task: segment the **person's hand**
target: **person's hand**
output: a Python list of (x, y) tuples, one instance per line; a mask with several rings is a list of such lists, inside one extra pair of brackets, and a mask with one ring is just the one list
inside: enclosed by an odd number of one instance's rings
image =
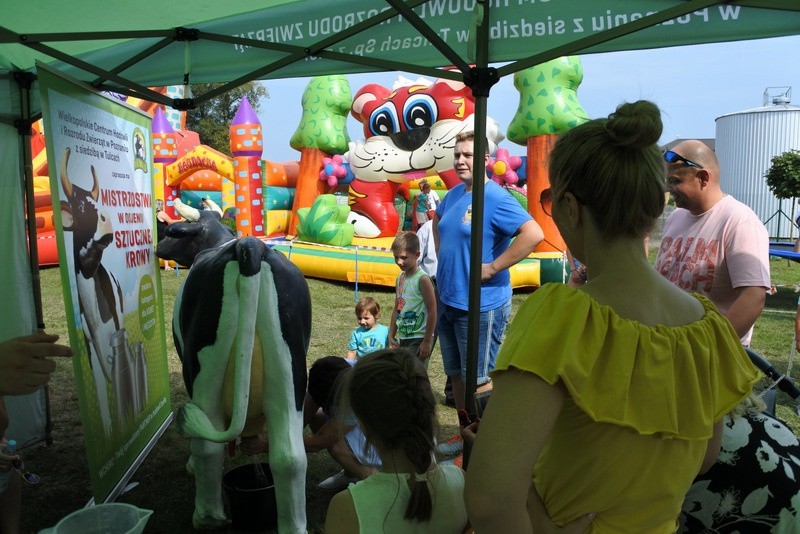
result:
[(430, 358), (432, 350), (432, 341), (427, 341), (423, 340), (420, 345), (417, 352), (417, 356), (420, 361), (424, 361)]
[(0, 344), (0, 395), (20, 395), (32, 393), (42, 385), (47, 383), (51, 374), (56, 369), (56, 363), (48, 357), (70, 357), (74, 354), (70, 346), (54, 344), (60, 336), (41, 333), (19, 337), (10, 339)]
[[(19, 456), (17, 455), (10, 456), (0, 452), (0, 473), (6, 473), (13, 469), (13, 462), (19, 460)], [(4, 437), (0, 441), (0, 451), (3, 451), (6, 447), (8, 442)]]
[(476, 419), (474, 422), (467, 426), (461, 428), (460, 432), (462, 439), (466, 442), (470, 443), (474, 443), (479, 426), (480, 422), (480, 419)]
[(239, 448), (242, 453), (249, 456), (255, 455), (269, 451), (269, 447), (268, 440), (266, 435), (258, 435), (256, 436), (243, 436), (240, 441)]
[(571, 270), (570, 275), (567, 285), (570, 287), (576, 288), (581, 286), (585, 284), (587, 280), (586, 272), (586, 268), (585, 264), (581, 264), (580, 266), (575, 269)]
[(491, 278), (497, 274), (498, 270), (494, 267), (493, 263), (483, 263), (481, 267), (481, 281), (485, 281)]

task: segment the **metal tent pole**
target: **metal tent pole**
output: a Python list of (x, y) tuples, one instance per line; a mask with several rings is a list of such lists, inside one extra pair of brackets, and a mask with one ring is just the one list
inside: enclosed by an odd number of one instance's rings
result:
[[(488, 67), (489, 25), (489, 10), (490, 2), (479, 0), (476, 6), (476, 66), (465, 74), (465, 83), (472, 89), (475, 100), (474, 154), (472, 196), (472, 213), (470, 251), (470, 269), (468, 311), (468, 330), (465, 393), (465, 406), (471, 419), (475, 419), (478, 413), (475, 397), (477, 386), (477, 358), (479, 338), (481, 295), (482, 245), (484, 212), (484, 183), (486, 172), (483, 157), (487, 149), (486, 134), (487, 99), (491, 86), (498, 81), (497, 70)], [(463, 468), (467, 468), (471, 446), (465, 442)]]

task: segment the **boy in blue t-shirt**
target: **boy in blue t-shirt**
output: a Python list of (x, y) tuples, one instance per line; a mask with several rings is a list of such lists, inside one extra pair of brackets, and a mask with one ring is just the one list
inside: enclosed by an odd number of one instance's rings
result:
[(380, 306), (376, 300), (371, 297), (364, 297), (357, 302), (355, 312), (359, 326), (351, 333), (346, 356), (347, 360), (354, 360), (381, 349), (388, 348), (389, 328), (378, 323), (380, 316)]

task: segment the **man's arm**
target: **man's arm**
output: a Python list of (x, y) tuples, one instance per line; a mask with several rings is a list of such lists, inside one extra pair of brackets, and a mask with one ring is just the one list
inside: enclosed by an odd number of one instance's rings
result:
[(481, 278), (485, 281), (493, 276), (498, 272), (508, 268), (525, 258), (533, 251), (544, 238), (543, 231), (536, 221), (531, 219), (522, 224), (518, 230), (516, 237), (508, 248), (499, 256), (490, 263), (482, 265), (482, 274)]
[[(795, 325), (795, 343), (796, 351), (800, 352), (800, 301), (796, 310)], [(800, 239), (797, 240), (800, 241)]]
[(740, 337), (746, 335), (757, 319), (764, 307), (766, 294), (765, 288), (756, 286), (747, 286), (735, 288), (736, 298), (727, 311), (726, 316)]
[(425, 360), (429, 358), (431, 354), (434, 334), (436, 329), (437, 313), (437, 306), (434, 286), (430, 276), (422, 276), (420, 280), (420, 288), (426, 308), (426, 327), (425, 334), (418, 353), (420, 359)]

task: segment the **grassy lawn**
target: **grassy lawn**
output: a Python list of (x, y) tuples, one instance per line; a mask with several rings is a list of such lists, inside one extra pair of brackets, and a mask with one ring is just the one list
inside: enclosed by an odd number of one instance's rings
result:
[[(42, 485), (24, 488), (23, 532), (34, 532), (53, 525), (65, 515), (84, 506), (91, 498), (91, 492), (72, 366), (62, 361), (51, 382), (49, 390), (54, 442), (51, 447), (35, 446), (23, 451), (27, 466), (42, 477)], [(146, 532), (191, 532), (191, 516), (194, 506), (194, 482), (184, 471), (184, 466), (189, 457), (189, 439), (179, 435), (171, 425), (131, 480), (140, 484), (117, 500), (156, 511), (148, 522)], [(309, 367), (317, 358), (328, 355), (344, 356), (350, 333), (356, 326), (354, 307), (355, 297), (354, 285), (308, 279), (313, 302), (312, 334), (307, 361)], [(317, 490), (317, 484), (340, 469), (325, 451), (309, 456), (307, 480), (307, 509), (310, 533), (321, 532), (330, 495)], [(182, 270), (177, 274), (162, 271), (161, 276), (165, 310), (169, 368), (173, 411), (188, 400), (181, 377), (181, 365), (174, 348), (171, 333), (171, 321), (174, 298), (187, 272)], [(47, 332), (60, 334), (63, 341), (68, 339), (59, 270), (52, 267), (41, 271), (44, 313)], [(381, 322), (385, 324), (391, 316), (394, 294), (393, 288), (360, 285), (359, 296), (372, 295), (381, 305), (383, 312)], [(437, 346), (428, 369), (438, 401), (443, 404), (444, 377), (440, 353)], [(446, 438), (458, 430), (455, 411), (441, 404), (439, 415), (442, 436)], [(242, 456), (227, 460), (226, 467), (232, 467), (251, 460)]]
[[(50, 447), (36, 446), (23, 452), (30, 470), (42, 476), (41, 485), (24, 489), (23, 532), (34, 532), (53, 525), (63, 516), (84, 506), (91, 496), (75, 387), (71, 366), (63, 362), (51, 382), (50, 393), (54, 442)], [(189, 440), (177, 434), (172, 424), (131, 480), (139, 484), (117, 500), (155, 510), (145, 532), (190, 532), (195, 485), (183, 468), (189, 456)], [(776, 259), (771, 262), (772, 278), (779, 292), (767, 297), (766, 308), (756, 324), (752, 347), (783, 371), (789, 366), (794, 333), (793, 327), (797, 298), (794, 285), (800, 281), (800, 266), (792, 262)], [(312, 335), (307, 364), (324, 355), (344, 355), (349, 334), (355, 326), (354, 301), (356, 296), (353, 285), (308, 279), (313, 301)], [(339, 469), (326, 453), (310, 454), (307, 481), (307, 504), (310, 533), (321, 532), (329, 496), (317, 490), (316, 484)], [(185, 278), (185, 270), (177, 275), (162, 271), (172, 405), (174, 410), (187, 401), (181, 377), (181, 367), (173, 346), (170, 327), (172, 304), (179, 286)], [(44, 269), (41, 274), (45, 321), (49, 332), (60, 334), (66, 340), (66, 324), (58, 269)], [(359, 296), (370, 295), (377, 299), (384, 310), (382, 322), (388, 322), (394, 297), (393, 289), (361, 285)], [(437, 346), (428, 369), (438, 402), (443, 403), (444, 376), (442, 372), (441, 357)], [(780, 392), (778, 415), (794, 428), (800, 428), (800, 419), (795, 412), (795, 402)], [(446, 437), (455, 433), (457, 421), (454, 411), (440, 403), (439, 418), (442, 436)], [(529, 294), (516, 292), (513, 299), (514, 313)], [(228, 460), (227, 467), (237, 465), (250, 459), (239, 457)], [(791, 374), (798, 375), (797, 366)]]

